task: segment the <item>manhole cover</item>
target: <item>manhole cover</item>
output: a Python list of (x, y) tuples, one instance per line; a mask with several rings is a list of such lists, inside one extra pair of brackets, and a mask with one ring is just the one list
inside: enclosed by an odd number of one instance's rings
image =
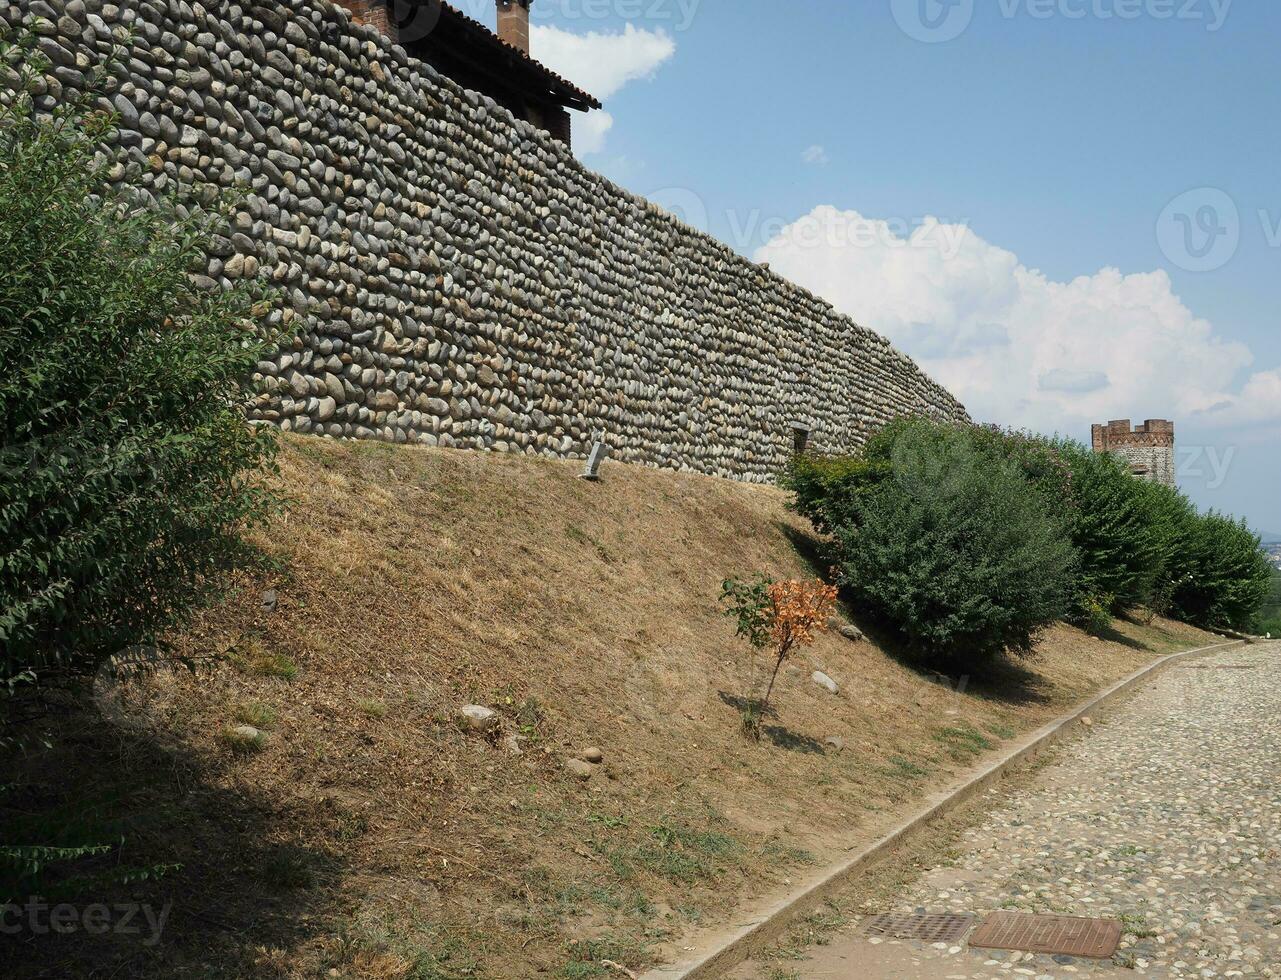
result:
[(970, 939), (969, 945), (973, 947), (999, 949), (1104, 959), (1112, 956), (1121, 940), (1122, 928), (1118, 920), (997, 912), (986, 918)]
[(863, 936), (918, 940), (930, 943), (939, 942), (958, 942), (973, 923), (974, 916), (943, 914), (903, 914), (891, 913), (871, 916), (864, 921), (859, 933)]

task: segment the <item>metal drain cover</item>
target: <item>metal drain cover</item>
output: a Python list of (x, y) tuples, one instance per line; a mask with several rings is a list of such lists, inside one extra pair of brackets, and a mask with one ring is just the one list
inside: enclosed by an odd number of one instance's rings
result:
[(970, 947), (998, 949), (1102, 959), (1111, 958), (1122, 937), (1122, 926), (1118, 920), (1001, 912), (996, 912), (986, 918), (970, 939)]
[(858, 934), (864, 936), (924, 941), (928, 943), (941, 942), (958, 942), (974, 922), (974, 916), (946, 914), (908, 914), (892, 913), (871, 916), (864, 920)]

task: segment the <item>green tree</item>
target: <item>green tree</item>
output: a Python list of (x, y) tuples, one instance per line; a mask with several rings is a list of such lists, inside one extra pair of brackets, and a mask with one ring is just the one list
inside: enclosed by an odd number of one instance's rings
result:
[(1062, 442), (1057, 447), (1070, 469), (1074, 503), (1070, 520), (1070, 537), (1080, 557), (1074, 605), (1079, 613), (1093, 601), (1116, 614), (1150, 602), (1160, 571), (1161, 541), (1142, 481), (1136, 480), (1127, 467), (1111, 454), (1099, 454), (1077, 443)]
[(1263, 635), (1281, 636), (1281, 570), (1272, 568), (1268, 594), (1258, 614), (1255, 629), (1258, 634)]
[(1068, 612), (1078, 559), (1068, 539), (1066, 519), (1051, 512), (1015, 463), (991, 456), (967, 428), (916, 421), (896, 426), (868, 447), (874, 458), (888, 464), (892, 475), (858, 497), (856, 519), (837, 531), (842, 577), (861, 605), (899, 633), (920, 656), (971, 669), (1003, 651), (1029, 652), (1040, 632)]
[(1183, 544), (1179, 561), (1180, 575), (1171, 590), (1171, 611), (1177, 618), (1208, 629), (1247, 630), (1253, 625), (1269, 593), (1273, 569), (1262, 548), (1259, 537), (1243, 522), (1212, 511), (1205, 514), (1194, 514), (1180, 538)]
[(43, 68), (29, 43), (0, 43), (0, 67), (8, 73), (0, 106), (0, 364), (0, 583), (0, 677), (8, 679), (87, 673), (127, 645), (150, 641), (209, 592), (222, 569), (243, 556), (242, 531), (268, 514), (276, 502), (259, 476), (272, 459), (274, 436), (248, 426), (240, 409), (247, 395), (243, 382), (276, 340), (260, 322), (267, 306), (247, 289), (201, 291), (191, 274), (203, 267), (210, 233), (226, 219), (205, 210), (115, 194), (95, 147), (109, 138), (112, 121), (84, 100), (67, 103), (50, 117), (34, 112), (28, 84)]

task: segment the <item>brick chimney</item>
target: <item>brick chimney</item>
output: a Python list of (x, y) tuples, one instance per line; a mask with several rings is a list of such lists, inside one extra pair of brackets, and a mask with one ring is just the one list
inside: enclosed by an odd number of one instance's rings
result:
[(497, 14), (498, 36), (507, 43), (528, 54), (530, 49), (529, 28), (529, 10), (532, 0), (497, 0)]

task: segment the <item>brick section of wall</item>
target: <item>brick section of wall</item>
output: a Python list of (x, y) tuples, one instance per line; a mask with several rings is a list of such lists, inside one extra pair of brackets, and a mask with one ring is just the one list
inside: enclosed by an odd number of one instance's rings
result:
[(572, 146), (572, 119), (570, 111), (562, 108), (555, 108), (545, 120), (547, 131), (556, 139), (568, 147)]
[(1111, 421), (1105, 425), (1093, 425), (1092, 430), (1092, 444), (1095, 452), (1114, 454), (1128, 463), (1137, 476), (1172, 487), (1176, 484), (1174, 458), (1175, 435), (1173, 422), (1165, 420), (1148, 420), (1142, 425), (1133, 428), (1129, 419)]
[[(128, 29), (134, 36), (103, 103), (120, 115), (120, 134), (106, 151), (113, 178), (144, 200), (203, 184), (250, 189), (227, 234), (216, 240), (201, 285), (212, 290), (249, 276), (267, 281), (285, 297), (272, 319), (301, 328), (299, 338), (259, 367), (250, 418), (297, 432), (559, 456), (580, 456), (602, 434), (616, 459), (754, 480), (772, 480), (791, 452), (793, 421), (809, 423), (811, 448), (852, 450), (888, 419), (910, 413), (965, 420), (964, 407), (887, 342), (806, 292), (583, 167), (561, 142), (407, 56), (374, 26), (352, 25), (349, 14), (321, 0), (78, 0), (76, 19), (67, 0), (44, 0), (39, 43), (52, 57), (59, 92), (82, 86), (86, 66), (102, 62)], [(0, 23), (33, 22), (34, 13), (0, 2)], [(52, 86), (36, 106), (46, 112), (57, 104)]]
[(354, 23), (372, 27), (385, 37), (393, 41), (397, 40), (396, 28), (391, 22), (388, 6), (389, 0), (335, 0), (335, 2), (349, 13)]

